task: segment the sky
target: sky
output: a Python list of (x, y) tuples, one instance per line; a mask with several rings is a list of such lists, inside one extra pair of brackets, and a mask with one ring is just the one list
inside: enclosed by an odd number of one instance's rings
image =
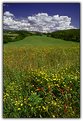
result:
[(4, 29), (21, 30), (33, 31), (46, 32), (50, 32), (58, 30), (71, 29), (75, 29), (80, 28), (80, 3), (3, 3), (3, 21)]

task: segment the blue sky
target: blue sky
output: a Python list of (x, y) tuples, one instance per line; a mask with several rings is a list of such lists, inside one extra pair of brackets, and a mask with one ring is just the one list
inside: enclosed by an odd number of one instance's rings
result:
[(62, 16), (66, 16), (70, 18), (71, 18), (70, 25), (77, 28), (80, 28), (80, 3), (3, 3), (3, 13), (7, 12), (5, 11), (9, 12), (14, 15), (15, 19), (20, 19), (18, 20), (23, 19), (25, 19), (29, 16), (34, 16), (38, 14), (39, 13), (47, 13), (49, 17), (50, 16), (54, 17), (52, 16), (56, 15), (59, 15), (59, 17)]

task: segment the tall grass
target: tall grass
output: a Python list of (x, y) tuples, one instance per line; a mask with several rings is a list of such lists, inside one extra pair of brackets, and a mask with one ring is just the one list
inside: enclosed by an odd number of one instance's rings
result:
[(22, 118), (37, 117), (42, 118), (40, 117), (57, 118), (79, 118), (80, 116), (80, 58), (79, 60), (80, 55), (80, 51), (78, 46), (74, 46), (72, 47), (40, 47), (18, 47), (20, 48), (14, 47), (4, 48), (4, 72), (3, 95), (3, 102), (4, 100), (3, 107), (3, 117), (6, 118)]

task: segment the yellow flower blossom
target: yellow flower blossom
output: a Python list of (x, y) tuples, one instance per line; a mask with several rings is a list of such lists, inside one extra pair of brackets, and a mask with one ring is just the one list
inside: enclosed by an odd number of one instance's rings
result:
[(23, 103), (21, 103), (21, 106), (23, 106)]
[(21, 108), (18, 108), (18, 110), (21, 110)]

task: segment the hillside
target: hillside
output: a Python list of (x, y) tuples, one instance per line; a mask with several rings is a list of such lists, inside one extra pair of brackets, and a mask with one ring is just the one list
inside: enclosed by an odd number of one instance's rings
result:
[(47, 34), (48, 38), (50, 36), (54, 38), (57, 38), (62, 39), (68, 41), (74, 41), (79, 42), (80, 40), (80, 29), (71, 29), (67, 30), (62, 30), (50, 33)]
[[(21, 40), (24, 40), (24, 44), (25, 43), (28, 43), (26, 42), (25, 41), (26, 40), (27, 42), (27, 39), (23, 39), (27, 37), (31, 37), (31, 40), (32, 42), (32, 38), (36, 39), (35, 38), (35, 36), (39, 36), (38, 37), (37, 39), (38, 39), (42, 41), (42, 39), (46, 39), (45, 40), (44, 44), (48, 43), (49, 44), (51, 43), (49, 42), (50, 40), (54, 42), (52, 43), (57, 43), (53, 41), (56, 41), (57, 38), (58, 42), (60, 41), (58, 39), (69, 41), (79, 42), (80, 40), (80, 30), (78, 29), (73, 29), (71, 30), (63, 30), (50, 33), (45, 34), (47, 33), (34, 32), (22, 31), (16, 31), (12, 30), (14, 31), (6, 30), (8, 31), (4, 30), (3, 33), (3, 43), (13, 42)], [(40, 42), (37, 41), (37, 43), (41, 43), (39, 44), (43, 43), (39, 41)], [(32, 37), (30, 36), (34, 36), (34, 37)], [(47, 39), (46, 37), (47, 35)], [(44, 37), (41, 37), (42, 36)], [(49, 38), (50, 37), (52, 38)]]
[(51, 37), (47, 37), (46, 35), (41, 36), (33, 35), (35, 36), (30, 36), (26, 37), (22, 40), (14, 42), (11, 42), (7, 44), (4, 45), (8, 47), (11, 46), (11, 47), (15, 46), (19, 47), (28, 46), (43, 46), (41, 47), (49, 46), (53, 46), (58, 47), (56, 46), (60, 47), (58, 46), (63, 47), (65, 47), (72, 46), (70, 47), (74, 46), (79, 45), (79, 43), (71, 42), (72, 41), (67, 41), (60, 39), (56, 39)]
[[(4, 71), (3, 76), (4, 77), (3, 84), (4, 89), (3, 92), (3, 101), (4, 105), (3, 110), (3, 117), (6, 118), (42, 118), (48, 117), (49, 118), (79, 118), (80, 116), (80, 63), (80, 46), (79, 42), (66, 41), (62, 39), (58, 39), (51, 37), (47, 37), (47, 35), (43, 35), (40, 33), (37, 34), (35, 33), (31, 35), (28, 35), (28, 32), (24, 32), (24, 35), (22, 31), (15, 32), (11, 31), (13, 32), (5, 32), (4, 35), (10, 38), (14, 38), (12, 42), (7, 42), (9, 43), (4, 44), (3, 55), (3, 67)], [(18, 41), (14, 41), (17, 39), (18, 37)]]

